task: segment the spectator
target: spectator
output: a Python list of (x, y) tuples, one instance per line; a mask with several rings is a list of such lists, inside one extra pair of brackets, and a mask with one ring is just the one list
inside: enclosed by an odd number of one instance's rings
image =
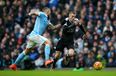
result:
[(5, 55), (3, 55), (3, 59), (4, 57), (3, 62), (3, 66), (4, 68), (8, 68), (9, 66), (10, 64), (11, 66), (11, 62), (12, 63), (9, 55), (7, 54)]
[[(77, 27), (75, 35), (75, 52), (76, 50), (78, 54), (78, 60), (73, 59), (76, 57), (71, 57), (72, 61), (77, 63), (75, 67), (82, 67), (87, 66), (89, 67), (93, 65), (93, 62), (97, 60), (97, 58), (102, 58), (103, 60), (107, 60), (106, 66), (116, 66), (116, 57), (115, 59), (116, 53), (116, 21), (115, 17), (116, 7), (116, 0), (41, 0), (11, 0), (13, 1), (7, 0), (0, 0), (0, 48), (0, 69), (2, 69), (7, 68), (9, 64), (11, 64), (15, 59), (17, 55), (21, 52), (24, 47), (26, 40), (26, 35), (28, 35), (33, 28), (36, 16), (32, 15), (31, 17), (26, 17), (31, 9), (35, 8), (39, 8), (40, 11), (43, 7), (50, 7), (50, 8), (52, 12), (50, 17), (49, 17), (52, 23), (55, 24), (61, 24), (62, 20), (68, 15), (69, 11), (73, 11), (77, 13), (77, 17), (82, 23), (87, 30), (87, 35), (88, 39), (83, 40), (82, 37), (82, 33)], [(52, 41), (51, 46), (52, 44), (51, 49), (53, 49), (51, 55), (54, 55), (54, 49), (56, 45), (62, 34), (61, 33), (62, 30), (58, 30), (56, 34), (54, 34), (48, 30), (43, 34)], [(44, 56), (42, 54), (42, 59), (41, 56), (37, 59), (37, 61), (39, 60), (43, 63)], [(38, 53), (35, 54), (30, 54), (30, 57), (36, 56)], [(31, 64), (31, 60), (26, 60), (30, 62)], [(38, 64), (40, 66), (44, 64)], [(66, 67), (68, 67), (73, 64), (71, 64)], [(23, 45), (20, 47), (18, 46)], [(62, 61), (63, 59), (59, 60)], [(38, 51), (41, 52), (43, 51)], [(64, 53), (63, 56), (64, 58)]]
[(87, 57), (86, 62), (86, 66), (90, 68), (92, 67), (95, 60), (91, 53), (92, 52), (90, 52)]

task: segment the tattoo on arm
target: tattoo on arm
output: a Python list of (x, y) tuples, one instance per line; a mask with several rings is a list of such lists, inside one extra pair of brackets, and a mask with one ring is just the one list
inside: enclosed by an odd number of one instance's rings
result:
[(55, 30), (57, 28), (51, 23), (48, 24), (48, 29)]

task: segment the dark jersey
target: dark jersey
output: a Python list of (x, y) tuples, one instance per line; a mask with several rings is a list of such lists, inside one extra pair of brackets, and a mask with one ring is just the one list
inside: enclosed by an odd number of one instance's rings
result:
[(63, 26), (62, 33), (62, 39), (69, 40), (67, 41), (72, 40), (73, 40), (76, 27), (72, 21), (71, 23), (67, 17), (62, 23), (62, 28)]
[(62, 23), (62, 36), (58, 43), (57, 42), (56, 50), (59, 51), (63, 51), (65, 47), (69, 49), (72, 48), (74, 48), (73, 43), (74, 45), (74, 36), (76, 27), (77, 26), (73, 24), (75, 23), (69, 21), (69, 20), (67, 17)]

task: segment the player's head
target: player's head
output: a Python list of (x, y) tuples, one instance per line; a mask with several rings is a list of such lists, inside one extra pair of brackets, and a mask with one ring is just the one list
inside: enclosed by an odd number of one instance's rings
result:
[(51, 14), (51, 10), (48, 8), (46, 7), (42, 10), (49, 16)]
[(72, 21), (74, 20), (76, 15), (75, 12), (71, 12), (73, 11), (69, 12), (69, 20)]

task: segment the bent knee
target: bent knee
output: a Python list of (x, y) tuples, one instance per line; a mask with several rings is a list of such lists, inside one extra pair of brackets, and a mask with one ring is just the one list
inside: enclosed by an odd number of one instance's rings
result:
[(27, 54), (33, 49), (31, 48), (26, 48), (24, 51), (25, 54)]

